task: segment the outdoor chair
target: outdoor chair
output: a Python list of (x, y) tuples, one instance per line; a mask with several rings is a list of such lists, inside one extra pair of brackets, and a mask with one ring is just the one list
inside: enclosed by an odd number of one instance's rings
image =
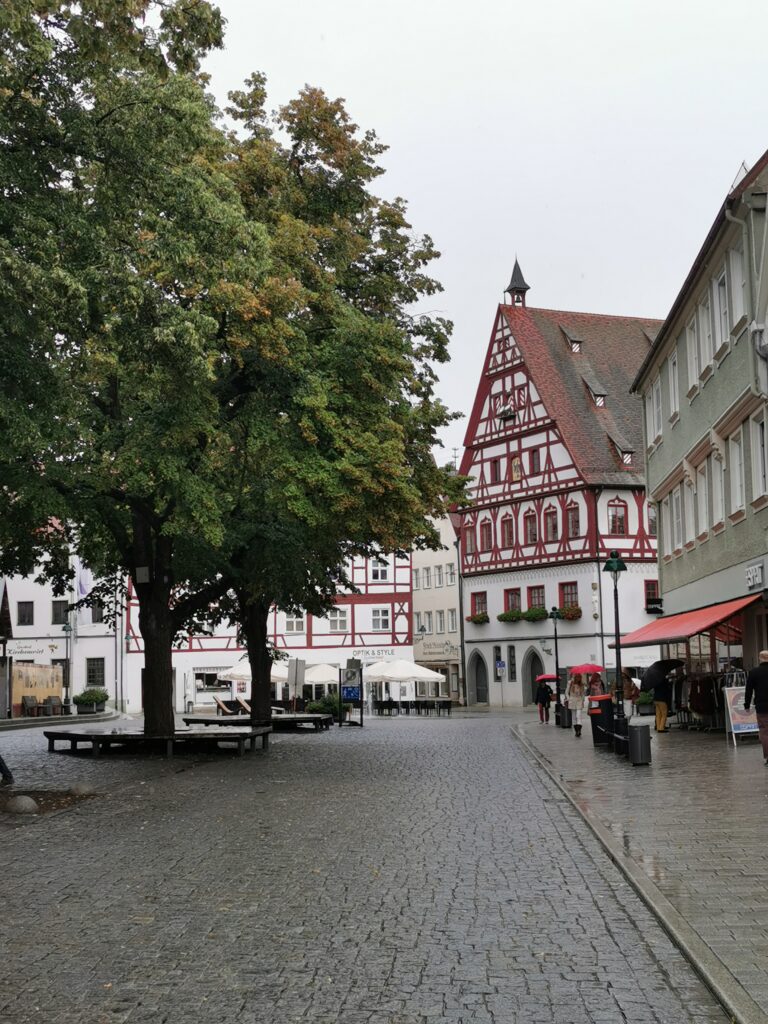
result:
[(47, 716), (59, 716), (63, 714), (63, 708), (61, 698), (57, 696), (49, 696), (44, 699), (43, 704), (43, 714)]
[(217, 711), (217, 715), (232, 715), (236, 713), (228, 707), (218, 696), (214, 695), (214, 700), (216, 707)]
[(237, 695), (236, 699), (237, 703), (242, 711), (249, 715), (251, 714), (251, 708), (248, 702), (243, 698)]
[(22, 715), (29, 717), (37, 717), (42, 709), (42, 705), (38, 701), (37, 697), (32, 695), (25, 695), (21, 697), (22, 711)]

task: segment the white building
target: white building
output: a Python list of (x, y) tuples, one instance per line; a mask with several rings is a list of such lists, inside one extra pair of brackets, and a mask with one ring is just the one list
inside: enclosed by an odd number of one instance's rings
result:
[(449, 698), (456, 702), (464, 702), (461, 648), (462, 625), (458, 571), (458, 549), (455, 532), (448, 517), (444, 517), (437, 525), (443, 547), (436, 551), (426, 550), (414, 551), (412, 555), (413, 605), (413, 644), (417, 663), (444, 675), (445, 683), (417, 683), (417, 696)]

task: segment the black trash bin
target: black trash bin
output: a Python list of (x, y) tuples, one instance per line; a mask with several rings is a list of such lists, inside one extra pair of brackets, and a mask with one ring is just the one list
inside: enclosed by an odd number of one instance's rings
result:
[(632, 765), (651, 765), (651, 744), (650, 725), (646, 724), (635, 723), (634, 717), (629, 723), (628, 731), (629, 735), (628, 745), (629, 749), (629, 760)]
[(623, 716), (619, 718), (615, 713), (615, 706), (614, 709), (613, 725), (614, 733), (613, 747), (616, 754), (624, 757), (628, 756), (628, 722), (627, 718)]
[(565, 729), (569, 729), (572, 728), (572, 719), (573, 715), (572, 710), (564, 705), (562, 704), (560, 714), (560, 726)]
[(588, 713), (591, 725), (593, 742), (594, 746), (613, 746), (613, 726), (614, 722), (613, 713), (613, 705), (609, 694), (589, 696), (589, 708)]

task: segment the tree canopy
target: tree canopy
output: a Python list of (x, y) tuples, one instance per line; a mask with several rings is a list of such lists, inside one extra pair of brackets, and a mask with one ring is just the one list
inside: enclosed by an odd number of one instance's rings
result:
[(371, 192), (383, 148), (372, 132), (361, 133), (339, 101), (309, 87), (274, 116), (265, 114), (265, 79), (254, 74), (228, 110), (243, 132), (225, 134), (198, 68), (202, 54), (221, 40), (221, 17), (211, 5), (97, 0), (89, 3), (17, 3), (0, 13), (0, 171), (5, 201), (0, 207), (0, 299), (9, 313), (0, 323), (0, 344), (8, 355), (0, 414), (5, 436), (0, 544), (5, 571), (24, 571), (46, 553), (45, 573), (63, 580), (65, 552), (71, 543), (98, 573), (129, 572), (137, 593), (146, 655), (146, 728), (155, 734), (172, 731), (171, 646), (176, 633), (235, 608), (248, 640), (262, 705), (269, 675), (264, 623), (270, 603), (322, 610), (345, 579), (344, 564), (349, 555), (437, 542), (428, 520), (460, 493), (457, 480), (436, 466), (431, 451), (447, 412), (434, 397), (434, 364), (446, 360), (450, 323), (438, 317), (412, 315), (413, 303), (440, 290), (426, 270), (437, 254), (429, 237), (413, 238), (402, 199), (388, 203)]

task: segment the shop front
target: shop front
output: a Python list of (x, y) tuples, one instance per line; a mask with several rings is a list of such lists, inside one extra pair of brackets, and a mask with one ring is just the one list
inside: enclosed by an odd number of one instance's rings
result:
[(624, 656), (624, 650), (659, 644), (664, 661), (681, 663), (685, 672), (677, 674), (672, 687), (672, 714), (678, 727), (703, 730), (722, 730), (728, 728), (729, 692), (746, 684), (746, 669), (757, 663), (757, 648), (765, 639), (765, 616), (763, 598), (761, 594), (754, 594), (660, 618), (621, 638), (622, 660), (631, 660), (631, 655)]

